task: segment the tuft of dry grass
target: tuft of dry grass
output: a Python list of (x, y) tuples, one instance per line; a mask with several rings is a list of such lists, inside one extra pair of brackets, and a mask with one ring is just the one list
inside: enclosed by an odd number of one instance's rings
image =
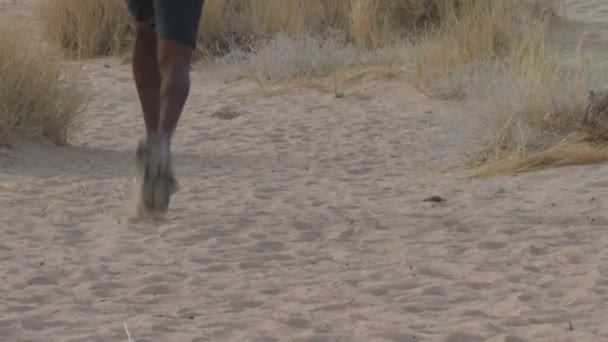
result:
[(344, 27), (344, 15), (349, 2), (338, 0), (268, 0), (264, 1), (248, 0), (207, 0), (204, 5), (200, 36), (201, 47), (216, 44), (220, 41), (224, 43), (247, 44), (262, 39), (269, 39), (280, 33), (295, 35), (305, 32), (312, 33), (322, 32), (329, 28)]
[(79, 120), (87, 104), (87, 92), (82, 83), (78, 81), (79, 69), (61, 64), (59, 52), (42, 45), (31, 44), (32, 31), (23, 25), (6, 25), (10, 28), (0, 28), (0, 143), (9, 145), (21, 140), (44, 137), (57, 144), (67, 144), (78, 126)]
[(415, 47), (415, 83), (424, 91), (439, 98), (458, 99), (469, 95), (478, 102), (486, 120), (487, 134), (481, 143), (481, 148), (472, 161), (472, 175), (485, 176), (528, 171), (558, 166), (587, 163), (606, 160), (607, 151), (604, 145), (591, 142), (589, 134), (580, 126), (589, 91), (599, 87), (601, 79), (608, 71), (608, 64), (595, 57), (586, 57), (580, 52), (575, 63), (565, 64), (559, 51), (548, 39), (551, 20), (559, 8), (559, 2), (548, 0), (510, 0), (478, 1), (462, 1), (456, 6), (440, 6), (440, 24), (426, 34), (422, 42)]
[(469, 171), (469, 176), (476, 177), (488, 177), (509, 174), (527, 172), (556, 167), (579, 165), (608, 161), (608, 147), (589, 144), (588, 142), (577, 140), (570, 140), (558, 143), (545, 149), (531, 152), (524, 157), (517, 152), (507, 155), (500, 159), (473, 169)]
[(386, 40), (388, 36), (392, 36), (394, 32), (390, 26), (390, 6), (386, 6), (386, 3), (381, 4), (377, 1), (373, 0), (356, 0), (352, 2), (349, 15), (349, 32), (353, 39), (359, 44), (365, 46), (377, 47), (382, 42)]
[[(579, 56), (575, 62), (569, 64), (563, 63), (556, 48), (547, 42), (544, 35), (544, 28), (529, 30), (515, 50), (516, 60), (494, 67), (484, 74), (473, 95), (480, 101), (490, 120), (489, 134), (476, 161), (483, 161), (479, 167), (479, 175), (493, 174), (500, 170), (504, 173), (518, 172), (574, 164), (597, 162), (606, 160), (605, 142), (595, 141), (588, 130), (582, 125), (589, 91), (598, 88), (602, 81), (602, 76), (608, 73), (608, 62), (596, 56), (584, 56), (579, 50)], [(494, 170), (489, 173), (482, 170)]]
[(37, 5), (38, 16), (42, 26), (43, 34), (52, 42), (63, 48), (69, 57), (81, 59), (112, 55), (123, 52), (128, 47), (132, 37), (132, 29), (130, 20), (124, 0), (40, 0)]
[(323, 38), (316, 37), (310, 34), (302, 34), (295, 37), (280, 33), (271, 39), (260, 41), (248, 50), (235, 49), (221, 58), (216, 59), (216, 63), (226, 66), (229, 71), (238, 73), (240, 77), (252, 79), (262, 87), (277, 82), (282, 83), (292, 81), (306, 81), (327, 77), (333, 77), (335, 86), (339, 81), (337, 77), (341, 72), (356, 69), (378, 70), (388, 77), (399, 72), (405, 61), (411, 59), (411, 49), (406, 45), (396, 45), (373, 49), (363, 49), (353, 43), (349, 43), (335, 36)]
[[(423, 35), (422, 43), (417, 46), (416, 69), (416, 83), (423, 89), (438, 94), (459, 94), (465, 92), (463, 81), (467, 81), (466, 76), (488, 62), (498, 62), (504, 64), (520, 64), (542, 50), (542, 41), (545, 30), (545, 21), (536, 19), (532, 14), (537, 12), (529, 9), (530, 0), (497, 0), (489, 1), (477, 0), (463, 1), (458, 3), (445, 0), (438, 0), (441, 4), (439, 8), (441, 22)], [(537, 0), (544, 2), (548, 0)]]
[(257, 1), (253, 0), (207, 0), (204, 7), (199, 45), (204, 49), (210, 49), (214, 52), (225, 52), (236, 46), (241, 48), (260, 40), (272, 39), (278, 34), (284, 34), (292, 38), (303, 35), (312, 35), (319, 38), (335, 35), (364, 47), (375, 48), (394, 42), (397, 37), (406, 35), (428, 21), (438, 21), (439, 8), (446, 3), (458, 2), (462, 0), (281, 0)]

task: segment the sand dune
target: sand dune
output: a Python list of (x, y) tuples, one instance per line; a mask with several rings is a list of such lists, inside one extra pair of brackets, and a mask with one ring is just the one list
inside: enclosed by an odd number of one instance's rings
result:
[[(176, 169), (181, 185), (166, 221), (127, 223), (127, 202), (132, 185), (134, 148), (143, 130), (129, 67), (109, 59), (89, 63), (91, 81), (97, 95), (73, 147), (60, 148), (40, 143), (30, 143), (16, 150), (0, 149), (0, 336), (2, 341), (127, 341), (124, 322), (135, 341), (443, 341), (447, 342), (594, 341), (608, 340), (608, 238), (605, 200), (608, 196), (608, 172), (603, 165), (569, 167), (510, 177), (466, 181), (441, 171), (462, 161), (476, 129), (466, 103), (431, 100), (399, 78), (390, 81), (368, 79), (345, 88), (345, 98), (337, 99), (321, 88), (300, 90), (277, 96), (250, 96), (257, 85), (244, 80), (228, 82), (221, 71), (195, 70), (193, 89), (175, 141)], [(602, 29), (608, 9), (606, 1), (571, 1), (569, 18)], [(225, 105), (240, 114), (231, 120), (221, 120), (211, 114)], [(443, 197), (445, 202), (423, 201), (434, 194)]]

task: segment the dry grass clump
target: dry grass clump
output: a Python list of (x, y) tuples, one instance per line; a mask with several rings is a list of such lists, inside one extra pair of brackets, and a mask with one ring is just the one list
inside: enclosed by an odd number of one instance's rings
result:
[(261, 84), (268, 81), (327, 76), (349, 67), (386, 65), (392, 68), (409, 60), (405, 41), (398, 38), (404, 37), (423, 22), (435, 16), (437, 4), (448, 0), (272, 0), (265, 1), (245, 0), (206, 0), (204, 10), (199, 45), (205, 54), (215, 57), (222, 56), (221, 61), (237, 67), (245, 75), (254, 79)]
[(589, 164), (608, 160), (608, 147), (592, 145), (587, 142), (573, 139), (568, 141), (558, 143), (545, 149), (531, 152), (524, 157), (516, 152), (473, 169), (470, 175), (474, 177), (488, 177), (509, 174), (527, 172), (557, 167)]
[(589, 130), (583, 123), (584, 113), (587, 103), (589, 91), (600, 86), (602, 75), (608, 74), (608, 64), (594, 58), (595, 64), (580, 62), (574, 65), (562, 65), (556, 57), (539, 56), (519, 66), (495, 71), (485, 76), (494, 79), (483, 82), (484, 90), (478, 90), (476, 96), (482, 100), (482, 107), (486, 112), (490, 121), (488, 136), (482, 149), (476, 156), (473, 174), (477, 176), (485, 176), (534, 170), (544, 168), (588, 163), (608, 160), (608, 150), (605, 139), (596, 139), (597, 133)]
[(603, 75), (608, 74), (608, 64), (605, 58), (584, 54), (579, 50), (577, 59), (572, 63), (564, 63), (557, 48), (548, 41), (546, 34), (548, 27), (547, 22), (537, 22), (533, 26), (525, 25), (523, 33), (503, 62), (494, 65), (483, 73), (474, 75), (476, 86), (471, 92), (481, 103), (489, 119), (488, 136), (482, 149), (474, 161), (479, 163), (473, 174), (480, 176), (533, 170), (558, 166), (580, 164), (608, 160), (608, 150), (604, 141), (595, 139), (596, 132), (592, 132), (583, 125), (584, 112), (588, 104), (589, 92), (600, 87)]
[(247, 49), (259, 42), (271, 39), (280, 34), (293, 38), (303, 34), (309, 34), (320, 36), (333, 30), (341, 29), (347, 26), (345, 11), (351, 1), (337, 0), (267, 0), (263, 1), (247, 0), (207, 0), (204, 7), (199, 36), (199, 45), (204, 54), (221, 55), (236, 49)]
[[(546, 13), (552, 13), (553, 7), (548, 5), (555, 3), (548, 0), (495, 0), (491, 1), (477, 0), (462, 1), (455, 5), (450, 1), (443, 1), (440, 10), (441, 21), (426, 34), (422, 43), (417, 46), (416, 73), (417, 84), (426, 91), (445, 97), (459, 97), (465, 92), (463, 80), (478, 67), (489, 62), (505, 64), (520, 64), (541, 51), (546, 29)], [(531, 7), (534, 3), (538, 6)]]
[(60, 54), (43, 46), (31, 44), (31, 31), (20, 25), (8, 25), (11, 29), (0, 29), (0, 143), (9, 145), (21, 140), (40, 137), (45, 137), (58, 144), (67, 144), (72, 136), (87, 102), (86, 91), (78, 80), (77, 70), (60, 64)]
[(608, 149), (592, 140), (587, 129), (581, 125), (589, 91), (597, 88), (603, 75), (608, 72), (607, 64), (596, 57), (585, 56), (579, 50), (579, 58), (574, 63), (564, 64), (557, 48), (547, 38), (553, 15), (559, 8), (559, 2), (548, 0), (508, 0), (478, 1), (461, 1), (457, 6), (441, 6), (439, 26), (430, 30), (423, 41), (415, 46), (416, 53), (414, 78), (419, 88), (436, 97), (456, 100), (470, 95), (480, 103), (488, 129), (480, 152), (475, 154), (473, 174), (479, 176), (526, 171), (557, 166), (579, 164), (608, 159)]
[(40, 0), (37, 9), (42, 27), (43, 34), (66, 51), (70, 57), (79, 58), (88, 58), (112, 55), (122, 52), (130, 46), (132, 28), (124, 0)]
[(272, 39), (278, 34), (283, 34), (293, 39), (304, 34), (320, 38), (335, 35), (349, 42), (355, 42), (361, 47), (376, 48), (394, 42), (397, 38), (408, 34), (427, 23), (439, 20), (442, 7), (457, 5), (461, 0), (268, 0), (264, 1), (248, 0), (206, 0), (201, 29), (201, 46), (221, 52), (236, 46), (250, 45), (258, 41)]
[(248, 50), (236, 49), (225, 55), (217, 61), (238, 72), (243, 76), (252, 78), (259, 83), (317, 78), (327, 76), (356, 67), (363, 67), (367, 68), (380, 67), (384, 70), (397, 69), (402, 62), (408, 59), (411, 52), (406, 46), (393, 46), (374, 49), (363, 49), (336, 37), (329, 37), (322, 39), (306, 33), (295, 36), (279, 33), (274, 38), (258, 42)]
[[(470, 25), (472, 22), (488, 24), (484, 17), (487, 11), (493, 12), (493, 19), (499, 18), (515, 7), (527, 6), (530, 11), (543, 12), (553, 7), (554, 0), (498, 0), (494, 1), (480, 0), (268, 0), (264, 1), (250, 0), (206, 0), (201, 27), (201, 45), (217, 44), (221, 40), (236, 43), (249, 43), (264, 39), (271, 39), (280, 33), (295, 36), (305, 33), (318, 37), (324, 37), (328, 34), (336, 34), (362, 46), (374, 48), (388, 44), (394, 43), (397, 39), (417, 33), (431, 26), (442, 24), (444, 28), (452, 27), (464, 14)], [(468, 31), (469, 27), (461, 26), (461, 33), (465, 33), (469, 36), (480, 31)]]

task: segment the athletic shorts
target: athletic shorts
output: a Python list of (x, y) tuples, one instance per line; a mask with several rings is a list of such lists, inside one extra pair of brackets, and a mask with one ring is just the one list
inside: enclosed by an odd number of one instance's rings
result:
[(204, 0), (126, 0), (129, 10), (138, 23), (147, 22), (157, 30), (158, 34), (161, 38), (175, 40), (194, 48), (196, 47), (196, 41)]

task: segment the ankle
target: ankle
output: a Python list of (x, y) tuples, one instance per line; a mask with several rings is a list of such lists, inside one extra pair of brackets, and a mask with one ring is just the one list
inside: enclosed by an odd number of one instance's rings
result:
[(170, 144), (172, 136), (171, 132), (164, 131), (158, 132), (160, 131), (155, 131), (147, 130), (146, 133), (146, 137), (148, 141), (158, 141), (165, 142)]

